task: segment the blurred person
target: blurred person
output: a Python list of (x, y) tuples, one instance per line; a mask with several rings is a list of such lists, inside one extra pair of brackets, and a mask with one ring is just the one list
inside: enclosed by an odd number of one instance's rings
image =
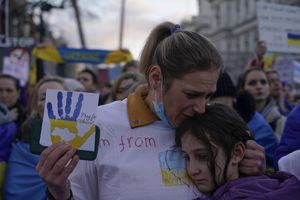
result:
[(135, 73), (140, 73), (140, 63), (136, 60), (131, 60), (133, 61), (125, 62), (127, 63), (123, 66), (122, 71), (122, 73), (130, 72)]
[(267, 70), (266, 73), (268, 80), (270, 88), (270, 97), (272, 97), (276, 102), (276, 104), (280, 113), (285, 116), (287, 116), (290, 111), (291, 111), (293, 107), (291, 103), (285, 99), (283, 91), (283, 88), (281, 80), (280, 80), (278, 72), (275, 70)]
[(97, 75), (90, 69), (84, 69), (78, 73), (76, 78), (85, 88), (86, 92), (98, 93), (98, 84)]
[[(101, 130), (101, 139), (107, 141), (100, 146), (98, 157), (93, 161), (78, 160), (78, 156), (74, 154), (73, 150), (69, 145), (57, 143), (44, 150), (37, 168), (40, 175), (48, 184), (48, 198), (59, 199), (66, 199), (70, 198), (86, 200), (99, 199), (103, 200), (120, 199), (134, 200), (139, 199), (147, 200), (158, 199), (197, 199), (201, 194), (195, 190), (193, 184), (186, 184), (187, 177), (183, 159), (178, 159), (176, 152), (169, 154), (174, 145), (175, 137), (174, 127), (178, 126), (186, 119), (205, 112), (206, 98), (215, 91), (217, 80), (222, 69), (222, 58), (215, 46), (206, 38), (197, 33), (183, 30), (179, 26), (169, 22), (163, 22), (155, 27), (151, 32), (141, 53), (141, 64), (142, 70), (146, 75), (148, 85), (137, 88), (134, 93), (130, 94), (126, 100), (118, 101), (98, 107), (96, 124)], [(263, 172), (265, 159), (262, 147), (253, 141), (247, 141), (246, 156), (238, 167), (244, 174), (255, 174)], [(172, 166), (166, 166), (166, 158), (171, 162)], [(65, 167), (59, 167), (67, 164), (71, 163)], [(167, 167), (173, 167), (172, 171)]]
[(30, 135), (32, 130), (35, 125), (36, 120), (41, 120), (43, 117), (46, 94), (46, 89), (51, 89), (66, 90), (63, 79), (59, 78), (60, 77), (44, 76), (36, 85), (33, 91), (33, 94), (30, 103), (32, 104), (29, 116), (26, 120), (22, 125), (20, 130), (21, 134), (20, 139), (15, 142), (12, 147), (11, 153), (8, 161), (6, 174), (4, 184), (4, 200), (19, 200), (28, 199), (37, 200), (46, 199), (46, 185), (43, 181), (39, 176), (35, 168), (39, 160), (39, 156), (31, 153), (29, 149), (29, 143), (31, 139)]
[(300, 194), (300, 182), (296, 177), (284, 172), (276, 172), (270, 175), (250, 176), (245, 177), (239, 170), (239, 165), (246, 153), (246, 142), (252, 139), (246, 124), (234, 110), (223, 104), (211, 104), (206, 107), (205, 113), (186, 120), (176, 129), (176, 134), (175, 138), (177, 146), (182, 148), (183, 156), (186, 160), (186, 164), (187, 172), (198, 189), (207, 195), (207, 198), (201, 198), (205, 200), (243, 200), (241, 199), (279, 200), (284, 199), (293, 200), (297, 199)]
[(119, 76), (113, 85), (112, 90), (112, 91), (108, 100), (108, 102), (112, 102), (117, 100), (121, 100), (125, 99), (129, 95), (128, 91), (134, 84), (135, 83), (146, 83), (145, 77), (141, 74), (139, 73), (125, 72)]
[(295, 100), (293, 91), (293, 87), (289, 82), (285, 81), (283, 81), (282, 84), (283, 88), (283, 92), (285, 99), (293, 105), (295, 105), (294, 102), (295, 104), (294, 100)]
[(247, 65), (245, 69), (246, 70), (250, 68), (259, 68), (264, 69), (264, 56), (267, 51), (266, 41), (258, 41), (256, 45), (255, 56)]
[(16, 125), (11, 118), (9, 113), (10, 113), (6, 106), (2, 103), (0, 103), (0, 199), (3, 199), (3, 184), (5, 176), (6, 169), (7, 163), (11, 150), (12, 143), (15, 139), (16, 132), (17, 130)]
[(10, 112), (10, 116), (13, 121), (16, 122), (17, 126), (19, 128), (25, 119), (26, 115), (26, 110), (22, 105), (20, 99), (21, 89), (19, 80), (12, 76), (7, 74), (0, 74), (0, 102), (1, 102), (6, 105)]
[[(283, 157), (297, 150), (300, 150), (300, 103), (298, 103), (295, 107), (290, 113), (287, 117), (287, 118), (280, 143), (277, 150), (276, 151), (274, 156), (275, 164), (277, 165), (279, 160)], [(294, 160), (295, 162), (299, 162), (299, 160)], [(291, 159), (287, 159), (287, 161)]]
[(279, 111), (276, 101), (270, 97), (270, 91), (269, 84), (266, 73), (263, 69), (259, 68), (251, 68), (244, 72), (241, 77), (239, 85), (239, 88), (245, 90), (249, 91), (255, 99), (256, 107), (256, 111), (258, 111), (270, 125), (275, 133), (278, 141), (280, 141), (286, 118), (286, 117), (282, 115)]
[(273, 159), (274, 154), (278, 144), (276, 137), (273, 130), (270, 126), (261, 115), (256, 110), (255, 105), (255, 101), (253, 97), (249, 92), (244, 90), (237, 92), (237, 89), (232, 80), (230, 76), (227, 72), (223, 72), (218, 79), (216, 92), (210, 97), (209, 102), (210, 104), (217, 103), (223, 104), (233, 109), (235, 109), (242, 118), (247, 124), (247, 126), (251, 131), (251, 133), (257, 143), (264, 147), (265, 151), (266, 159), (266, 164), (267, 168), (273, 168), (275, 167)]
[(67, 90), (72, 91), (80, 91), (84, 92), (85, 90), (85, 88), (82, 83), (77, 80), (72, 78), (64, 78), (64, 82), (66, 86)]
[(100, 93), (101, 95), (99, 99), (98, 105), (103, 105), (109, 102), (110, 102), (110, 97), (112, 90), (113, 85), (112, 84), (111, 82), (107, 82), (103, 84), (100, 88)]

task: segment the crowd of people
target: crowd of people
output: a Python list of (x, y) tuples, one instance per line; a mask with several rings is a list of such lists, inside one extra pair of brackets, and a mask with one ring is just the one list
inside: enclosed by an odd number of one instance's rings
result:
[[(265, 41), (258, 41), (256, 58), (247, 63), (236, 84), (224, 68), (221, 55), (212, 42), (201, 34), (181, 29), (179, 25), (168, 22), (163, 22), (155, 27), (148, 37), (139, 59), (124, 64), (122, 73), (114, 82), (99, 86), (97, 76), (94, 70), (89, 68), (83, 69), (73, 78), (64, 78), (52, 75), (46, 75), (27, 93), (12, 75), (0, 74), (0, 198), (7, 200), (30, 199), (54, 199), (58, 200), (75, 199), (90, 200), (135, 199), (185, 199), (189, 200), (214, 199), (295, 199), (300, 195), (300, 170), (299, 166), (300, 150), (300, 103), (296, 102), (291, 92), (291, 84), (280, 80), (279, 73), (273, 69), (267, 71), (264, 67), (263, 56), (267, 49)], [(109, 141), (106, 145), (100, 141), (97, 158), (92, 161), (80, 160), (74, 148), (62, 141), (47, 147), (40, 156), (30, 152), (31, 134), (37, 123), (43, 120), (46, 89), (54, 89), (84, 92), (99, 93), (98, 110), (95, 124), (100, 128), (101, 140)]]

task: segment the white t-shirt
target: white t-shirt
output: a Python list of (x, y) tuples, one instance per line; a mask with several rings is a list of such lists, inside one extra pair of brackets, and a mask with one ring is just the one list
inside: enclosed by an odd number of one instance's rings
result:
[(76, 167), (70, 178), (73, 193), (75, 200), (142, 200), (156, 200), (160, 199), (167, 200), (193, 200), (200, 196), (200, 194), (187, 177), (184, 160), (179, 150), (174, 149), (175, 139), (174, 134), (174, 130), (169, 128), (160, 121), (156, 121), (148, 125), (135, 128), (131, 128), (128, 120), (126, 104), (125, 100), (98, 107), (97, 120), (96, 125), (100, 127), (100, 138), (98, 156), (94, 161), (80, 161)]

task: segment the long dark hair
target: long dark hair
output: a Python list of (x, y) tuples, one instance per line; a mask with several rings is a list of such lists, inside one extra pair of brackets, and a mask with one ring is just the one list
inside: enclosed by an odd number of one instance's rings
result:
[[(238, 142), (242, 142), (245, 144), (247, 140), (253, 139), (252, 138), (246, 124), (242, 118), (238, 115), (236, 111), (223, 104), (212, 104), (206, 106), (205, 113), (197, 115), (192, 118), (185, 120), (176, 130), (176, 135), (175, 139), (176, 143), (176, 146), (181, 147), (181, 138), (187, 133), (191, 134), (203, 142), (206, 147), (208, 151), (209, 157), (207, 163), (216, 186), (218, 186), (215, 172), (216, 166), (215, 159), (219, 149), (221, 148), (226, 156), (224, 169), (219, 169), (224, 172), (227, 172), (228, 164), (230, 160), (232, 151), (233, 151), (234, 147)], [(226, 179), (227, 174), (223, 172), (223, 181), (226, 182), (227, 178)], [(212, 143), (218, 147), (220, 148), (215, 148)]]

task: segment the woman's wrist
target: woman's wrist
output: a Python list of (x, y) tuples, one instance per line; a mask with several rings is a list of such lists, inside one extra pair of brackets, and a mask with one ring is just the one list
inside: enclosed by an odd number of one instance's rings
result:
[(46, 192), (46, 196), (48, 200), (72, 200), (73, 198), (72, 190), (70, 189), (59, 194), (59, 197), (54, 197), (56, 196), (51, 190), (49, 187), (47, 187)]

